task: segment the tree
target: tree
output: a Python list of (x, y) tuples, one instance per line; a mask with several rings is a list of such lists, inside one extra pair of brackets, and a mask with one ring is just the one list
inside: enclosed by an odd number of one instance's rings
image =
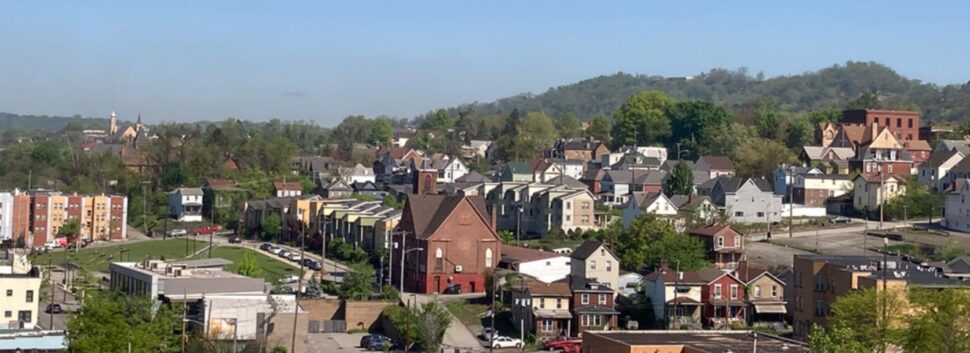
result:
[(724, 108), (707, 101), (684, 101), (674, 103), (667, 108), (666, 113), (670, 120), (671, 134), (667, 140), (667, 146), (673, 146), (677, 143), (684, 143), (692, 141), (706, 141), (713, 137), (708, 135), (717, 129), (727, 126), (734, 119), (729, 112)]
[(504, 127), (500, 135), (507, 136), (513, 136), (518, 134), (518, 129), (521, 118), (521, 114), (518, 109), (513, 109), (512, 111), (506, 119)]
[(392, 208), (397, 209), (403, 209), (404, 204), (403, 202), (398, 200), (395, 196), (389, 193), (383, 198), (382, 203), (383, 206)]
[(734, 162), (739, 176), (746, 177), (753, 177), (762, 178), (770, 175), (772, 171), (780, 165), (793, 161), (795, 157), (793, 153), (785, 146), (773, 140), (761, 139), (756, 139), (741, 146), (734, 155)]
[(263, 222), (261, 227), (264, 235), (264, 238), (268, 240), (272, 239), (276, 239), (280, 236), (282, 229), (282, 221), (278, 213), (271, 213)]
[(657, 268), (663, 258), (669, 261), (679, 261), (681, 268), (690, 271), (704, 266), (706, 262), (703, 247), (699, 240), (678, 234), (672, 225), (665, 220), (652, 213), (642, 213), (625, 230), (620, 233), (615, 244), (624, 244), (614, 249), (623, 267), (632, 271), (638, 271), (645, 268)]
[(540, 112), (531, 112), (520, 122), (517, 136), (521, 144), (520, 148), (523, 149), (523, 153), (527, 155), (532, 155), (549, 146), (554, 142), (557, 137), (557, 133), (553, 121), (547, 114)]
[(755, 110), (755, 118), (754, 125), (760, 136), (767, 139), (776, 139), (780, 137), (780, 124), (782, 119), (779, 111), (773, 99), (767, 97), (760, 99)]
[(832, 325), (828, 328), (821, 327), (816, 325), (812, 330), (809, 336), (808, 342), (812, 352), (821, 353), (872, 353), (873, 351), (865, 347), (861, 342), (855, 341), (854, 332), (853, 330), (842, 325)]
[(785, 144), (792, 150), (799, 150), (804, 146), (812, 144), (814, 137), (814, 131), (811, 124), (807, 118), (803, 117), (798, 117), (789, 119), (786, 130)]
[(350, 270), (344, 278), (341, 287), (341, 296), (347, 299), (356, 300), (364, 300), (369, 298), (373, 291), (373, 287), (376, 282), (375, 274), (375, 270), (365, 263), (355, 263), (350, 265)]
[(610, 145), (611, 142), (611, 135), (610, 135), (612, 127), (608, 118), (604, 116), (600, 115), (593, 118), (590, 122), (590, 124), (586, 131), (586, 136)]
[(421, 337), (416, 326), (412, 310), (404, 306), (390, 306), (385, 308), (382, 314), (388, 318), (397, 334), (405, 342), (402, 342), (404, 352), (408, 352), (414, 344), (420, 341)]
[(178, 352), (180, 348), (180, 336), (172, 334), (180, 329), (182, 308), (177, 304), (162, 304), (156, 307), (151, 299), (137, 296), (128, 296), (119, 292), (91, 291), (86, 297), (82, 308), (75, 314), (71, 316), (68, 322), (67, 338), (69, 351), (82, 353), (113, 352), (127, 352), (131, 343), (131, 352)]
[(614, 112), (613, 131), (612, 136), (614, 145), (649, 145), (658, 143), (671, 134), (670, 121), (665, 113), (668, 106), (675, 102), (662, 91), (642, 91), (633, 95), (619, 108)]
[(501, 230), (497, 232), (497, 234), (502, 241), (503, 244), (514, 244), (516, 241), (515, 235), (511, 232), (507, 230)]
[[(908, 309), (903, 296), (904, 292), (892, 290), (887, 293), (870, 288), (865, 290), (853, 291), (839, 297), (831, 307), (832, 318), (830, 322), (836, 327), (851, 329), (850, 336), (869, 352), (882, 350), (885, 345), (899, 343), (901, 332), (905, 326)], [(882, 310), (884, 302), (887, 310), (886, 316), (889, 320), (882, 320)]]
[(262, 270), (259, 265), (256, 259), (254, 252), (249, 250), (245, 250), (241, 259), (238, 265), (237, 273), (244, 276), (249, 277), (256, 277), (260, 276)]
[(315, 277), (309, 281), (307, 286), (306, 291), (304, 295), (309, 298), (320, 298), (323, 294), (323, 290), (320, 281)]
[(557, 128), (559, 132), (559, 136), (567, 139), (581, 136), (581, 124), (578, 118), (575, 113), (568, 113), (557, 121)]
[(414, 319), (414, 323), (422, 346), (426, 352), (439, 352), (445, 332), (451, 323), (452, 317), (446, 308), (441, 303), (436, 300), (431, 300), (419, 306), (414, 306), (412, 310)]
[[(70, 219), (61, 226), (57, 233), (58, 236), (67, 238), (69, 244), (77, 244), (78, 239), (80, 235), (80, 220), (76, 218)], [(77, 246), (74, 247), (77, 249)]]
[(693, 173), (686, 163), (681, 162), (676, 164), (664, 184), (664, 192), (668, 197), (674, 195), (689, 195), (693, 193)]
[(374, 122), (369, 136), (367, 142), (372, 145), (377, 146), (383, 146), (390, 142), (393, 136), (393, 130), (390, 122), (386, 119), (376, 119)]
[(842, 115), (842, 111), (838, 109), (830, 107), (816, 110), (809, 112), (808, 117), (809, 121), (813, 124), (826, 123), (826, 122), (831, 123), (836, 122), (840, 119)]
[(653, 268), (658, 268), (660, 264), (661, 260), (666, 260), (670, 263), (678, 263), (681, 270), (692, 271), (708, 265), (705, 255), (704, 246), (701, 241), (695, 238), (684, 235), (663, 234), (660, 238), (650, 243), (646, 251), (647, 255), (646, 260), (647, 265)]
[(423, 130), (427, 130), (439, 132), (444, 132), (454, 127), (455, 122), (446, 109), (440, 109), (432, 114), (430, 113), (426, 115), (421, 123), (419, 128)]
[(946, 289), (942, 290), (914, 289), (909, 292), (910, 301), (920, 315), (911, 318), (909, 327), (902, 341), (902, 345), (907, 352), (970, 352), (970, 299), (970, 295), (964, 289)]
[(846, 108), (851, 110), (860, 109), (879, 109), (880, 105), (879, 100), (877, 95), (871, 92), (864, 93), (856, 99), (852, 101), (847, 104)]

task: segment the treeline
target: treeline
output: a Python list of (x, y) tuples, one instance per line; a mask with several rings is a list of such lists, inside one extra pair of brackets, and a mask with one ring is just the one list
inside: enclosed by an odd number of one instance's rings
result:
[(44, 132), (53, 132), (62, 130), (69, 127), (75, 128), (80, 127), (86, 129), (106, 129), (109, 123), (108, 119), (96, 118), (86, 118), (76, 115), (69, 117), (41, 115), (20, 115), (0, 112), (0, 130), (7, 131), (12, 129), (18, 132), (25, 133), (34, 130), (41, 130)]
[(468, 111), (483, 115), (508, 114), (515, 109), (522, 111), (543, 111), (557, 117), (571, 112), (586, 121), (600, 115), (609, 115), (626, 101), (627, 97), (644, 90), (662, 91), (674, 99), (709, 101), (738, 114), (751, 110), (762, 97), (771, 97), (782, 110), (804, 113), (829, 107), (844, 107), (862, 94), (873, 94), (882, 108), (919, 109), (926, 119), (934, 121), (963, 122), (970, 113), (970, 84), (940, 86), (906, 78), (884, 65), (872, 62), (850, 62), (843, 65), (837, 65), (817, 71), (798, 75), (764, 78), (762, 74), (752, 74), (744, 69), (735, 70), (713, 69), (689, 79), (619, 73), (590, 79), (567, 85), (551, 88), (542, 94), (524, 94), (486, 103), (473, 103), (450, 109), (452, 113), (459, 111)]

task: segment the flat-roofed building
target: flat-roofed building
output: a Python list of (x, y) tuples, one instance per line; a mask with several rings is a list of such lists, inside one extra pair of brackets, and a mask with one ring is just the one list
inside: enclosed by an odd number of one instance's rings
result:
[(187, 301), (201, 298), (206, 295), (229, 294), (263, 295), (265, 291), (264, 279), (247, 277), (223, 270), (223, 266), (233, 263), (227, 260), (214, 258), (208, 259), (177, 261), (147, 260), (139, 262), (114, 262), (109, 265), (110, 275), (110, 288), (134, 296), (143, 296), (156, 300), (164, 300)]

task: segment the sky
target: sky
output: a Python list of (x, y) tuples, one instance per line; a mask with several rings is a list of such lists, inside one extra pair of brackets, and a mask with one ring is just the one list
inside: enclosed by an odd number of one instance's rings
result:
[(552, 87), (618, 72), (670, 76), (692, 75), (714, 68), (744, 68), (770, 76), (805, 73), (849, 61), (878, 61), (907, 77), (940, 84), (970, 81), (970, 20), (970, 1), (820, 1), (345, 1), (316, 1), (83, 1), (0, 1), (0, 111), (20, 114), (106, 116), (115, 110), (122, 120), (134, 120), (139, 113), (147, 123), (211, 120), (233, 117), (252, 120), (307, 120), (331, 127), (348, 115), (412, 117), (434, 109), (472, 102), (485, 102), (525, 92), (540, 93)]

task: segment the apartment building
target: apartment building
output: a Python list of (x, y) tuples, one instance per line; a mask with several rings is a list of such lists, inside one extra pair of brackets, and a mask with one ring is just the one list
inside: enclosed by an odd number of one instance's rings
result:
[(127, 238), (127, 197), (118, 195), (64, 195), (60, 192), (45, 190), (30, 190), (29, 216), (31, 235), (25, 245), (29, 247), (40, 247), (46, 242), (57, 237), (58, 232), (63, 225), (72, 220), (77, 220), (80, 225), (80, 239), (92, 240), (114, 240)]
[(0, 311), (4, 315), (1, 322), (5, 322), (6, 326), (0, 325), (0, 328), (11, 329), (33, 329), (38, 321), (40, 294), (40, 289), (42, 278), (40, 270), (36, 267), (32, 266), (26, 254), (19, 250), (8, 250), (0, 253), (0, 299)]

